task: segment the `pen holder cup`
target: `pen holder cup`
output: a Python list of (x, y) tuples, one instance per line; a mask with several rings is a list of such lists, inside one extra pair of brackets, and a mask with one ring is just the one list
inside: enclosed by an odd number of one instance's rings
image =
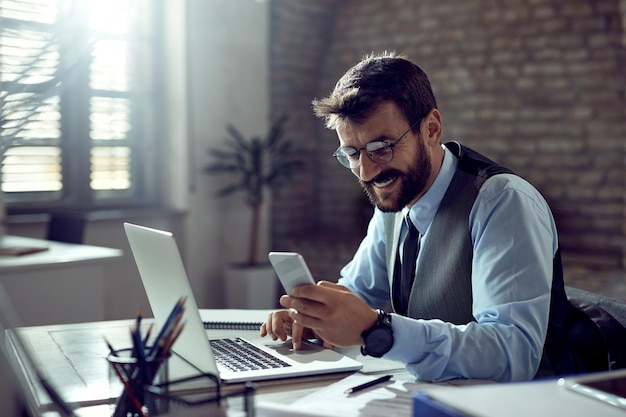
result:
[(169, 356), (143, 359), (137, 358), (133, 348), (115, 350), (106, 357), (109, 364), (109, 385), (111, 398), (115, 400), (115, 406), (112, 416), (117, 417), (152, 415), (159, 414), (155, 396), (147, 394), (149, 387), (159, 384), (167, 386), (168, 376), (168, 362)]

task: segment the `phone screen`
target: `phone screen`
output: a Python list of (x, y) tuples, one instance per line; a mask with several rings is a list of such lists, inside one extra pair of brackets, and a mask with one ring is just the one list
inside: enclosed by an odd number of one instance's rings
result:
[(291, 294), (294, 287), (303, 284), (314, 284), (315, 282), (303, 258), (300, 254), (292, 252), (270, 252), (269, 258), (287, 294)]

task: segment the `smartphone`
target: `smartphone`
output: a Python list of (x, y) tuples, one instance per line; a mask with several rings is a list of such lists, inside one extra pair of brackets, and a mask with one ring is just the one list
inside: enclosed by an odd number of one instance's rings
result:
[(291, 252), (269, 252), (268, 257), (281, 283), (287, 294), (291, 295), (294, 287), (303, 284), (315, 284), (315, 281), (303, 257), (299, 253)]

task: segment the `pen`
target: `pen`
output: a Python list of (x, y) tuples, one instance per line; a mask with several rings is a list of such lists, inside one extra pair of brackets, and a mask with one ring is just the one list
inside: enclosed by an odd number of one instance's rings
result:
[(391, 379), (392, 375), (386, 375), (376, 379), (348, 389), (345, 392), (345, 394), (351, 394), (365, 389), (370, 387), (387, 381)]

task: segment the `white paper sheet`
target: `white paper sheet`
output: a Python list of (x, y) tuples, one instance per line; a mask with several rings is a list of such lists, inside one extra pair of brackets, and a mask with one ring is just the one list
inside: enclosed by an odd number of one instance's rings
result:
[(422, 387), (430, 385), (422, 382), (394, 380), (379, 384), (368, 389), (352, 394), (344, 394), (347, 389), (377, 378), (378, 376), (360, 374), (354, 374), (304, 397), (299, 399), (288, 405), (261, 403), (257, 404), (257, 417), (279, 417), (291, 415), (296, 416), (338, 416), (347, 417), (366, 416), (405, 417), (411, 414), (412, 407), (412, 395)]

